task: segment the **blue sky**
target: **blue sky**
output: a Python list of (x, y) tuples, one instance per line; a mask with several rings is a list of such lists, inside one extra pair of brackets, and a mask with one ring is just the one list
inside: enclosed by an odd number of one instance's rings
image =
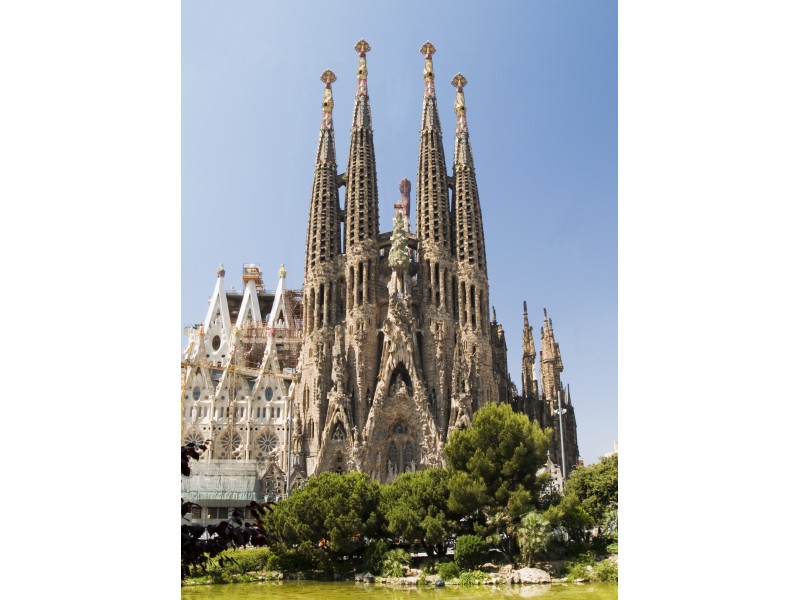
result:
[(405, 177), (412, 181), (412, 224), (417, 220), (413, 205), (423, 86), (421, 45), (429, 39), (438, 49), (433, 59), (447, 161), (451, 169), (455, 121), (451, 77), (458, 71), (468, 78), (465, 94), (485, 229), (491, 303), (506, 331), (511, 378), (520, 385), (522, 302), (527, 300), (537, 351), (544, 306), (552, 319), (564, 362), (563, 382), (569, 383), (575, 406), (581, 455), (587, 463), (595, 462), (617, 439), (617, 14), (616, 2), (501, 2), (493, 5), (463, 2), (431, 2), (423, 6), (345, 2), (330, 3), (190, 2), (182, 4), (181, 170), (181, 326), (202, 321), (219, 262), (226, 264), (226, 286), (241, 289), (240, 268), (246, 261), (262, 264), (268, 289), (277, 285), (277, 267), (285, 263), (290, 288), (302, 286), (306, 226), (323, 87), (318, 77), (328, 67), (336, 73), (333, 115), (340, 171), (345, 171), (357, 67), (356, 41), (363, 37), (373, 47), (367, 58), (378, 178), (381, 230), (391, 230), (392, 205), (399, 197), (398, 182)]

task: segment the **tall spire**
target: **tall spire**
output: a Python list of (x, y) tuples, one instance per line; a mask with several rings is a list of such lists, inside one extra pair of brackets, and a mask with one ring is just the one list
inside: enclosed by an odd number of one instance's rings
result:
[(479, 271), (486, 273), (485, 249), (482, 219), (474, 166), (466, 118), (466, 108), (463, 90), (467, 83), (466, 78), (459, 72), (450, 82), (456, 87), (455, 111), (457, 118), (456, 136), (454, 156), (454, 205), (456, 232), (456, 253), (460, 265), (476, 265)]
[(536, 383), (535, 366), (535, 362), (536, 354), (533, 337), (532, 328), (529, 322), (526, 302), (523, 300), (523, 331), (522, 364), (522, 397), (532, 397), (538, 393), (538, 384)]
[(332, 260), (340, 253), (339, 215), (340, 215), (334, 135), (332, 119), (333, 99), (331, 85), (337, 78), (332, 71), (326, 70), (319, 78), (325, 83), (322, 106), (322, 119), (316, 159), (309, 214), (306, 255), (306, 277), (310, 277), (310, 270), (319, 263)]
[(561, 384), (560, 373), (563, 372), (563, 365), (560, 353), (560, 348), (554, 337), (554, 333), (551, 319), (547, 317), (547, 313), (545, 308), (544, 313), (544, 325), (542, 329), (541, 350), (540, 366), (541, 374), (542, 390), (547, 400), (555, 401), (557, 397), (557, 393), (563, 389)]
[(378, 191), (370, 107), (367, 86), (367, 74), (366, 53), (371, 49), (366, 40), (362, 39), (354, 45), (360, 59), (357, 74), (357, 89), (355, 99), (347, 172), (345, 220), (345, 238), (348, 251), (357, 244), (366, 240), (378, 238)]
[(433, 250), (432, 243), (441, 249), (443, 255), (451, 253), (451, 227), (446, 165), (443, 147), (442, 134), (435, 93), (432, 57), (436, 50), (432, 43), (426, 42), (419, 50), (425, 57), (425, 66), (423, 72), (425, 86), (423, 98), (422, 117), (418, 163), (417, 204), (417, 230), (423, 252)]

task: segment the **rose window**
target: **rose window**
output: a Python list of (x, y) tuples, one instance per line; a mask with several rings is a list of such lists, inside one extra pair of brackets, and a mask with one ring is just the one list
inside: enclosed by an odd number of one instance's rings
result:
[(241, 436), (237, 433), (231, 434), (227, 432), (222, 435), (220, 441), (220, 445), (223, 451), (227, 453), (229, 450), (234, 452), (240, 449), (242, 442)]
[(272, 434), (265, 434), (260, 436), (257, 443), (259, 448), (262, 452), (267, 453), (274, 451), (278, 445), (278, 439)]
[(187, 445), (193, 442), (197, 446), (201, 445), (205, 441), (200, 433), (196, 431), (192, 431), (186, 436), (184, 440), (184, 444)]

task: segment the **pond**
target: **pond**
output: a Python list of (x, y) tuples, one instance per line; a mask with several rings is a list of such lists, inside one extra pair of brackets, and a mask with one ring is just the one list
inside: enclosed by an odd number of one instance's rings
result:
[(433, 599), (444, 600), (456, 599), (509, 598), (539, 598), (543, 600), (618, 600), (618, 585), (610, 583), (519, 585), (493, 587), (489, 586), (464, 587), (450, 586), (439, 588), (427, 586), (391, 587), (378, 584), (367, 584), (351, 582), (284, 581), (240, 584), (186, 586), (182, 588), (181, 600), (288, 600), (292, 599), (317, 600), (352, 600), (374, 598), (389, 600)]

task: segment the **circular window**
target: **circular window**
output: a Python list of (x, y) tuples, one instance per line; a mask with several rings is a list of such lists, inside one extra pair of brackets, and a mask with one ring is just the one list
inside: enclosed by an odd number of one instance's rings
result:
[(201, 389), (198, 385), (193, 388), (192, 394), (193, 398), (195, 401), (199, 400), (199, 399), (201, 395)]
[(273, 397), (273, 390), (271, 387), (267, 387), (265, 391), (266, 400), (270, 402)]
[(226, 453), (229, 449), (235, 452), (241, 446), (242, 442), (241, 436), (235, 432), (232, 436), (227, 432), (221, 437), (220, 444), (222, 448)]
[(212, 340), (212, 349), (215, 351), (219, 350), (219, 349), (221, 345), (221, 339), (219, 335), (215, 335)]
[(277, 448), (278, 444), (278, 439), (274, 435), (270, 434), (262, 434), (258, 439), (258, 446), (260, 450), (266, 453), (272, 452)]
[(184, 444), (187, 445), (193, 442), (197, 446), (201, 445), (205, 441), (199, 432), (193, 431), (186, 436), (184, 440)]

